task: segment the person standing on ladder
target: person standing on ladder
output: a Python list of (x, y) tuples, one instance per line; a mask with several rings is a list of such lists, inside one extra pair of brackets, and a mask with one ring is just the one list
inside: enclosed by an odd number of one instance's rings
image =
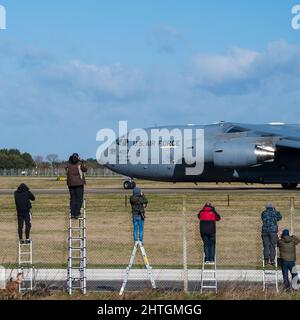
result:
[[(143, 244), (144, 227), (145, 213), (145, 208), (147, 207), (148, 201), (144, 194), (142, 193), (140, 188), (136, 187), (133, 189), (133, 193), (130, 198), (130, 202), (132, 209), (133, 228), (133, 232), (134, 242), (139, 241)], [(139, 232), (139, 236), (138, 238), (138, 234)]]
[[(30, 209), (32, 208), (31, 201), (35, 201), (35, 197), (34, 195), (30, 190), (28, 186), (24, 183), (21, 183), (17, 189), (14, 194), (15, 201), (17, 213), (18, 223), (18, 230), (19, 240), (21, 244), (25, 244), (23, 243), (29, 244), (31, 240), (30, 241), (31, 220), (31, 216)], [(25, 223), (25, 233), (26, 239), (24, 242), (23, 237), (23, 231), (24, 221)]]
[(292, 278), (292, 283), (295, 277), (297, 277), (296, 284), (299, 285), (299, 281), (296, 266), (296, 245), (300, 244), (300, 239), (294, 235), (290, 236), (288, 229), (284, 229), (281, 234), (279, 232), (279, 238), (277, 242), (277, 246), (279, 247), (279, 260), (282, 271), (285, 289), (288, 291), (292, 289), (289, 279), (288, 272), (290, 271)]
[(219, 221), (221, 218), (211, 203), (206, 203), (203, 207), (198, 214), (198, 218), (200, 221), (200, 234), (204, 244), (205, 262), (208, 263), (214, 263), (215, 259), (215, 255), (216, 233), (216, 221)]
[(70, 203), (71, 219), (78, 219), (80, 216), (80, 211), (82, 207), (84, 194), (84, 186), (86, 182), (84, 173), (87, 172), (87, 168), (84, 164), (84, 161), (80, 159), (78, 153), (75, 153), (70, 156), (67, 166), (65, 167), (67, 175), (67, 184), (69, 189), (70, 197)]
[(268, 203), (265, 210), (261, 214), (261, 218), (263, 222), (262, 229), (262, 238), (264, 250), (263, 252), (265, 265), (270, 264), (275, 267), (276, 246), (278, 237), (277, 232), (278, 234), (278, 222), (283, 218), (280, 212), (276, 210), (272, 203)]

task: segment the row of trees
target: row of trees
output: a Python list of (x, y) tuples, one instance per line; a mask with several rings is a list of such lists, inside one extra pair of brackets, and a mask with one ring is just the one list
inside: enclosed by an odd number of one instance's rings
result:
[(25, 152), (26, 153), (22, 153), (17, 149), (1, 149), (0, 152), (0, 169), (4, 169), (23, 168), (32, 168), (36, 165), (32, 157), (29, 153)]
[[(50, 154), (45, 157), (40, 155), (32, 157), (28, 152), (22, 153), (17, 149), (0, 149), (0, 169), (27, 169), (36, 168), (40, 169), (49, 168), (59, 168), (65, 165), (66, 161), (60, 160), (58, 154)], [(85, 161), (89, 168), (97, 168), (101, 167), (94, 158), (85, 160)]]

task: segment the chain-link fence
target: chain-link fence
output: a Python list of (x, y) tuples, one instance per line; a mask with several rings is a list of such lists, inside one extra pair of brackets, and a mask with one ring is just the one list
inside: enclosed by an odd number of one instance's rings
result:
[[(35, 177), (33, 176), (42, 177), (65, 176), (65, 170), (63, 166), (61, 167), (38, 168), (20, 169), (22, 168), (16, 169), (17, 168), (9, 169), (0, 169), (0, 176), (8, 177), (13, 176), (13, 177), (20, 176), (26, 176)], [(86, 174), (86, 176), (91, 177), (101, 177), (120, 176), (107, 168), (103, 167), (99, 167), (101, 168), (88, 168), (88, 170)]]
[[(261, 213), (264, 209), (266, 202), (271, 201), (284, 217), (279, 223), (280, 227), (288, 228), (292, 227), (295, 235), (300, 235), (300, 197), (295, 193), (264, 193), (248, 192), (227, 194), (210, 192), (187, 194), (146, 194), (149, 201), (146, 214), (144, 238), (144, 244), (149, 260), (154, 271), (170, 274), (176, 270), (182, 271), (186, 260), (189, 272), (200, 269), (202, 264), (203, 244), (199, 232), (199, 222), (197, 218), (197, 214), (205, 202), (210, 201), (223, 218), (217, 223), (217, 269), (232, 270), (262, 270)], [(86, 194), (87, 220), (87, 255), (88, 269), (98, 269), (98, 273), (105, 269), (120, 269), (125, 270), (129, 261), (133, 245), (133, 231), (128, 191), (121, 194)], [(38, 195), (33, 205), (32, 231), (34, 263), (37, 269), (65, 270), (67, 266), (68, 244), (68, 205), (69, 197), (67, 193), (62, 195), (51, 194), (47, 195)], [(16, 212), (12, 195), (1, 195), (0, 225), (0, 263), (8, 269), (16, 268), (18, 260), (18, 246)], [(135, 261), (134, 268), (143, 269), (143, 261), (139, 255)], [(297, 249), (298, 257), (300, 253), (300, 245)], [(182, 279), (179, 273), (178, 282)], [(185, 245), (187, 250), (183, 250)]]

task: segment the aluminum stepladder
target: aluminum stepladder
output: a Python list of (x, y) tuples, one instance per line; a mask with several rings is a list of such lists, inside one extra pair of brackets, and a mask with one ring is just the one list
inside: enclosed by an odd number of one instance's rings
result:
[[(216, 256), (215, 257), (214, 262), (206, 262), (205, 259), (205, 254), (203, 253), (202, 267), (201, 274), (201, 293), (203, 293), (203, 289), (214, 289), (217, 294), (217, 279)], [(209, 284), (205, 284), (206, 281)], [(209, 268), (205, 269), (207, 268), (205, 267), (211, 267)], [(208, 275), (207, 277), (205, 276)]]
[(151, 283), (153, 289), (157, 288), (156, 287), (152, 272), (152, 269), (149, 263), (146, 253), (145, 249), (141, 241), (135, 241), (129, 264), (127, 267), (125, 277), (122, 286), (120, 290), (119, 295), (122, 295), (124, 292), (126, 285), (128, 281), (129, 274), (131, 270), (138, 247), (139, 247), (142, 255), (144, 264), (146, 268), (148, 277)]
[(86, 283), (87, 279), (86, 272), (87, 260), (86, 251), (87, 247), (86, 230), (87, 232), (86, 223), (86, 200), (83, 201), (83, 206), (80, 217), (77, 219), (73, 219), (69, 215), (69, 223), (68, 252), (68, 273), (67, 286), (70, 296), (73, 292), (73, 290), (80, 290), (84, 294), (86, 294)]
[(22, 275), (22, 279), (19, 283), (19, 292), (21, 293), (25, 291), (33, 290), (35, 279), (35, 271), (33, 263), (33, 249), (32, 240), (29, 240), (29, 243), (27, 240), (23, 243), (22, 244), (19, 240), (19, 264), (18, 273)]
[(264, 258), (264, 256), (262, 260), (263, 262), (263, 291), (267, 290), (266, 289), (267, 284), (271, 284), (273, 281), (275, 285), (276, 292), (279, 292), (278, 281), (278, 268), (277, 253), (277, 249), (276, 247), (275, 264), (274, 266), (270, 266), (270, 268), (268, 268), (266, 267)]

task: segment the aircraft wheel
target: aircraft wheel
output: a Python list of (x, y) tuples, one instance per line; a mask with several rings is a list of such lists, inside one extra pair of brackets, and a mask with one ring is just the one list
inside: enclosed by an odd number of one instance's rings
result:
[(296, 189), (298, 184), (296, 183), (283, 183), (281, 184), (283, 189)]
[(123, 186), (124, 189), (132, 189), (136, 186), (135, 182), (131, 181), (124, 181)]

